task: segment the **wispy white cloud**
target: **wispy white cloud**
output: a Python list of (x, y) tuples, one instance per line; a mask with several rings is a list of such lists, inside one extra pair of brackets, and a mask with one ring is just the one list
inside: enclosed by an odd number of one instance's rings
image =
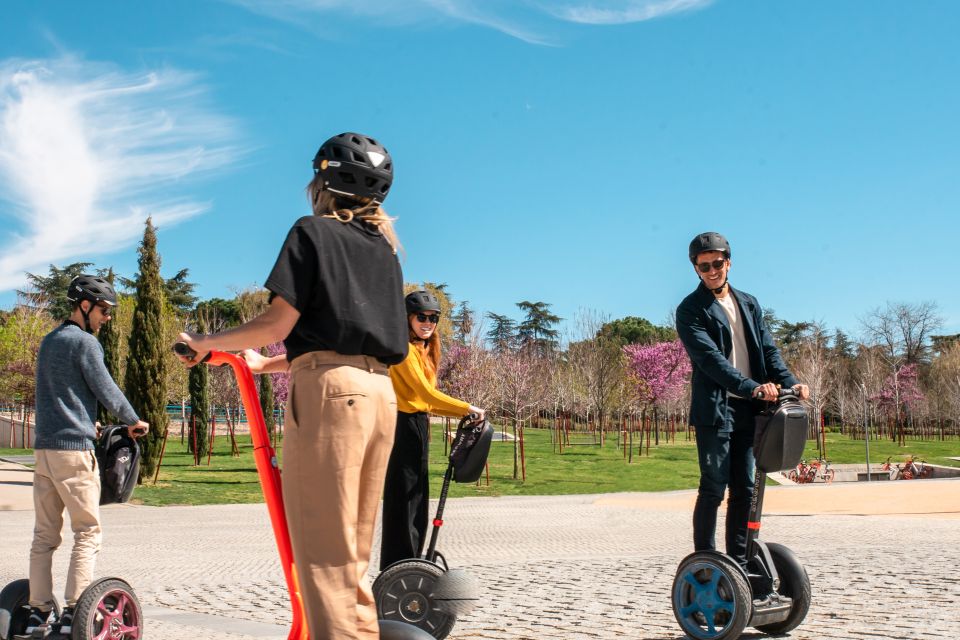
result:
[(89, 62), (67, 55), (53, 60), (0, 60), (0, 219), (6, 219), (7, 235), (0, 244), (0, 291), (23, 285), (25, 272), (45, 271), (48, 264), (70, 260), (86, 260), (133, 245), (142, 233), (145, 216), (152, 215), (156, 225), (169, 225), (208, 210), (211, 204), (180, 193), (190, 179), (224, 170), (243, 153), (235, 146), (236, 130), (233, 121), (208, 107), (203, 85), (197, 76), (169, 68), (145, 73), (125, 73), (110, 65)]
[(577, 24), (606, 25), (646, 21), (675, 13), (700, 9), (710, 5), (714, 0), (598, 0), (594, 2), (575, 0), (228, 0), (255, 12), (281, 20), (302, 25), (310, 15), (337, 13), (348, 16), (375, 20), (388, 25), (404, 25), (428, 22), (463, 22), (487, 27), (532, 44), (555, 44), (554, 33), (559, 22)]
[(645, 21), (676, 13), (702, 9), (712, 4), (713, 0), (608, 0), (604, 2), (585, 3), (575, 2), (553, 2), (543, 5), (546, 10), (556, 17), (571, 22), (596, 25), (608, 25), (630, 23)]

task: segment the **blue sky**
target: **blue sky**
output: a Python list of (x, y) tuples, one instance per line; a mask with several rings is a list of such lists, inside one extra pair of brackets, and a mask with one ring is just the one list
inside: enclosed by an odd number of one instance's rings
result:
[(145, 214), (156, 217), (165, 276), (187, 267), (203, 298), (263, 283), (291, 222), (308, 211), (303, 194), (317, 146), (330, 135), (353, 129), (381, 139), (394, 157), (397, 181), (386, 204), (407, 252), (403, 264), (406, 281), (439, 281), (477, 310), (518, 315), (514, 302), (540, 299), (569, 321), (583, 308), (614, 318), (637, 314), (660, 324), (697, 282), (685, 254), (691, 237), (702, 230), (721, 230), (733, 243), (732, 282), (790, 321), (814, 320), (858, 334), (861, 317), (889, 302), (937, 301), (948, 333), (960, 332), (960, 297), (954, 294), (960, 201), (960, 46), (956, 38), (960, 4), (948, 0), (811, 2), (708, 0), (343, 0), (107, 2), (6, 2), (0, 29), (0, 307), (11, 307), (25, 271), (46, 273), (47, 265), (86, 260), (132, 275)]

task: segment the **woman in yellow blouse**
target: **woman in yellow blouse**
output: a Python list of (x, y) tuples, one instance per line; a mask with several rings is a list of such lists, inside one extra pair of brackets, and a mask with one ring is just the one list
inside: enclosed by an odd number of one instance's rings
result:
[(390, 367), (389, 372), (397, 398), (398, 411), (394, 444), (388, 464), (384, 489), (380, 566), (381, 571), (396, 561), (419, 557), (422, 553), (427, 531), (429, 494), (428, 461), (429, 414), (460, 418), (472, 413), (483, 419), (484, 410), (440, 392), (435, 385), (442, 350), (437, 327), (440, 317), (440, 305), (436, 297), (427, 291), (415, 291), (405, 296), (410, 342), (408, 354), (401, 363)]

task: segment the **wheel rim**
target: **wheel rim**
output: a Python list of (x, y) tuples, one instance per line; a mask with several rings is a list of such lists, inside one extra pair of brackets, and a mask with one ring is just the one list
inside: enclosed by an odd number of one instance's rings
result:
[(431, 606), (430, 595), (432, 593), (435, 581), (431, 576), (414, 574), (400, 577), (388, 584), (382, 600), (383, 604), (383, 614), (386, 619), (398, 620), (407, 623), (432, 631), (440, 626), (446, 615)]
[(140, 611), (135, 602), (128, 593), (122, 590), (113, 590), (105, 593), (97, 602), (92, 621), (92, 640), (139, 640), (141, 627)]
[(722, 568), (710, 563), (696, 562), (689, 565), (675, 583), (674, 594), (678, 617), (685, 631), (695, 638), (714, 638), (722, 635), (736, 615), (736, 604), (734, 596), (734, 587), (728, 574)]

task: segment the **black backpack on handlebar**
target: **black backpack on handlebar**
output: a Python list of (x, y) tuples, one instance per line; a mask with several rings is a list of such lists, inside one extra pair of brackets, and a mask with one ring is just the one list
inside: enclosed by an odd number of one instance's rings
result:
[(489, 453), (494, 431), (492, 426), (485, 420), (474, 423), (469, 422), (471, 417), (467, 416), (461, 420), (458, 426), (456, 435), (451, 446), (450, 461), (454, 471), (453, 478), (457, 483), (474, 482), (480, 478)]
[(808, 413), (795, 395), (784, 395), (766, 410), (756, 416), (756, 427), (754, 443), (754, 452), (757, 468), (762, 471), (768, 473), (795, 468), (802, 458), (807, 436), (808, 424)]
[(95, 448), (95, 453), (100, 472), (101, 484), (100, 504), (124, 503), (130, 499), (138, 479), (140, 464), (140, 449), (138, 443), (128, 433), (127, 426), (108, 426), (103, 428)]

